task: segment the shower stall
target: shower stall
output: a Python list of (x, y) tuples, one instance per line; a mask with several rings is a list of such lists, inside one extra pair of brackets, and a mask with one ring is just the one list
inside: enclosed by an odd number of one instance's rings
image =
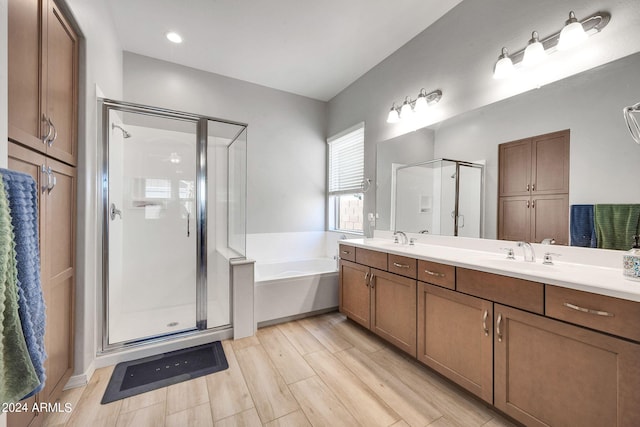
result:
[(102, 286), (102, 352), (184, 335), (231, 328), (230, 259), (245, 257), (247, 125), (203, 116), (100, 98), (99, 106), (103, 142), (102, 162), (103, 245)]
[(418, 233), (470, 237), (483, 237), (483, 214), (484, 164), (446, 159), (438, 159), (429, 161), (395, 167), (392, 176), (392, 209), (391, 222), (393, 229)]

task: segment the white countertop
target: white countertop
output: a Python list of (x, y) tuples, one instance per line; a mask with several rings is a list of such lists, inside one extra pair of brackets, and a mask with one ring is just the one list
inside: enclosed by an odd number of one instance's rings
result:
[[(493, 243), (486, 243), (488, 250), (471, 249), (446, 245), (425, 243), (419, 242), (414, 245), (392, 243), (393, 239), (382, 238), (360, 239), (342, 240), (338, 243), (430, 261), (533, 281), (634, 301), (640, 302), (640, 282), (624, 278), (621, 265), (623, 252), (618, 252), (620, 268), (615, 267), (574, 262), (563, 262), (554, 257), (553, 265), (542, 265), (542, 257), (543, 253), (539, 253), (541, 245), (535, 245), (537, 258), (535, 263), (524, 261), (519, 248), (516, 249), (516, 260), (507, 260), (505, 254), (494, 251)], [(557, 246), (544, 246), (546, 252), (566, 252), (577, 249)], [(611, 257), (610, 251), (602, 252), (603, 257)], [(494, 241), (504, 245), (504, 241)], [(509, 242), (510, 246), (514, 246), (515, 242)], [(461, 238), (460, 243), (466, 243)], [(598, 251), (596, 248), (588, 251)]]

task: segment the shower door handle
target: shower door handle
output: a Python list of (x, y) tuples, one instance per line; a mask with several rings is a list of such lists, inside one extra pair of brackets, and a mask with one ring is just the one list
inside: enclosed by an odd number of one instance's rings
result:
[(116, 215), (118, 215), (122, 220), (122, 214), (121, 210), (117, 209), (115, 203), (111, 203), (110, 208), (110, 216), (111, 220), (115, 220)]
[(187, 213), (187, 237), (190, 237), (190, 213)]

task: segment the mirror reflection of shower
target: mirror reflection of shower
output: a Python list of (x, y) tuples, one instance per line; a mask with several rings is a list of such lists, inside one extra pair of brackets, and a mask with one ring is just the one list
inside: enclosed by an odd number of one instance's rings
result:
[(116, 124), (117, 123), (112, 123), (112, 129), (118, 129), (122, 131), (123, 137), (124, 138), (126, 139), (131, 137), (132, 135), (122, 127), (121, 126)]
[(483, 191), (483, 164), (447, 159), (437, 159), (419, 163), (397, 166), (392, 172), (392, 183), (391, 222), (393, 229), (419, 233), (471, 237), (482, 237)]

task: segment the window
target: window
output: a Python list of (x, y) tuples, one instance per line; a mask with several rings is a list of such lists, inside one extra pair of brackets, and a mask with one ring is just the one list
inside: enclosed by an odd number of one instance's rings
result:
[(340, 231), (363, 233), (363, 191), (362, 184), (364, 176), (364, 123), (359, 124), (328, 139), (328, 191), (329, 229)]

